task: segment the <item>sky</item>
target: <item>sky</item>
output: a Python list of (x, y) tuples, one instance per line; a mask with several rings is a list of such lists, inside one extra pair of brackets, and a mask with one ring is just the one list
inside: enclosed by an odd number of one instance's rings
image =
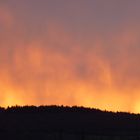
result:
[(55, 0), (0, 0), (0, 106), (5, 107), (15, 105), (66, 105), (71, 106), (75, 105), (103, 109), (101, 110), (122, 111), (126, 111), (140, 113), (140, 30), (140, 0)]

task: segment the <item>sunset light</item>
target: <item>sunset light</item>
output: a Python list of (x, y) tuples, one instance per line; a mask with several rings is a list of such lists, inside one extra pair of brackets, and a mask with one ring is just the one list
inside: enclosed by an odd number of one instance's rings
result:
[[(127, 7), (121, 0), (113, 2), (110, 0), (106, 0), (106, 5), (104, 2), (104, 7), (96, 0), (96, 6), (90, 6), (95, 2), (90, 0), (87, 2), (82, 0), (80, 4), (73, 0), (67, 3), (61, 0), (59, 5), (48, 0), (32, 4), (27, 1), (23, 1), (13, 0), (13, 3), (9, 0), (0, 3), (0, 106), (5, 107), (15, 105), (66, 105), (71, 106), (75, 105), (103, 109), (101, 110), (122, 111), (140, 113), (140, 39), (140, 29), (139, 24), (140, 20), (139, 15), (135, 14), (136, 10), (140, 12), (140, 8), (134, 8), (129, 2)], [(122, 6), (118, 6), (119, 1)], [(134, 20), (134, 14), (136, 18)]]

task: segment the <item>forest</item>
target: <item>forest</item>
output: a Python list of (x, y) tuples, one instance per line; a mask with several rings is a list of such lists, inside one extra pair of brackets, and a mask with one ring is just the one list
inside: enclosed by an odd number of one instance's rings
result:
[(74, 106), (73, 107), (63, 106), (58, 106), (53, 105), (49, 106), (16, 106), (4, 108), (0, 107), (0, 137), (5, 140), (8, 139), (13, 140), (11, 139), (16, 139), (43, 140), (101, 140), (126, 140), (124, 139), (131, 140), (136, 140), (140, 139), (140, 114), (136, 114), (125, 112), (116, 112), (102, 111), (98, 109), (87, 108)]

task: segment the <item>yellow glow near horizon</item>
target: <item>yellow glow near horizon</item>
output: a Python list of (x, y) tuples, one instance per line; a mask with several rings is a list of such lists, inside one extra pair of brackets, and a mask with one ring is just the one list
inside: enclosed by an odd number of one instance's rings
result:
[[(5, 11), (3, 17), (1, 16), (4, 12), (0, 9), (0, 20), (7, 30), (6, 34), (1, 34), (2, 39), (0, 39), (0, 106), (23, 105), (48, 105), (52, 104), (61, 105), (74, 105), (90, 107), (115, 111), (121, 111), (140, 112), (140, 77), (140, 67), (139, 62), (140, 58), (139, 51), (139, 30), (136, 29), (140, 27), (139, 26), (135, 29), (126, 27), (124, 31), (120, 30), (107, 36), (109, 39), (107, 40), (101, 36), (96, 37), (96, 33), (89, 36), (84, 35), (84, 40), (76, 40), (72, 33), (68, 33), (61, 27), (51, 24), (47, 26), (47, 31), (44, 29), (42, 36), (34, 35), (26, 37), (25, 32), (24, 28), (14, 25), (12, 29), (8, 23), (14, 23), (12, 17)], [(10, 32), (14, 31), (14, 35)]]

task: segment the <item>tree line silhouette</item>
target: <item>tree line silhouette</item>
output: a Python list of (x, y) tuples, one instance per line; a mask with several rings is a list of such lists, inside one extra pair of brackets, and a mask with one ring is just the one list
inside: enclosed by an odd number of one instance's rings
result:
[(140, 114), (136, 114), (124, 112), (116, 112), (102, 111), (98, 109), (94, 109), (74, 106), (73, 107), (63, 106), (57, 106), (53, 105), (51, 106), (38, 106), (40, 107), (32, 106), (16, 106), (5, 108), (0, 107), (0, 137), (4, 139), (8, 138), (9, 139), (15, 139), (16, 137), (22, 139), (49, 139), (58, 139), (62, 140), (65, 134), (70, 135), (75, 135), (80, 136), (76, 139), (85, 140), (87, 135), (102, 136), (135, 136), (140, 137)]

